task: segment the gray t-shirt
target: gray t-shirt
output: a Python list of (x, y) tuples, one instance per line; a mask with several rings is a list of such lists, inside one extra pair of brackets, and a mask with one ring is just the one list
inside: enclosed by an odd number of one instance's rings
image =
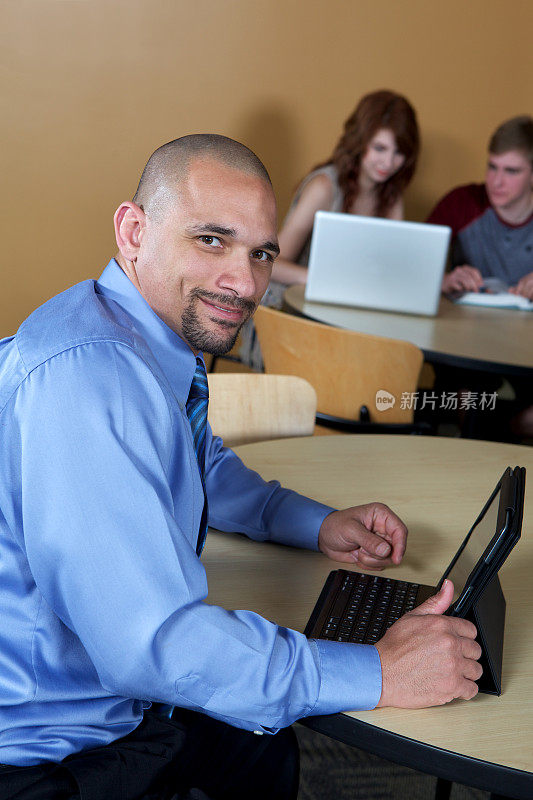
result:
[(484, 277), (496, 277), (509, 286), (513, 286), (523, 277), (533, 271), (533, 215), (519, 225), (512, 225), (503, 221), (490, 204), (484, 185), (472, 184), (456, 188), (441, 200), (428, 218), (429, 223), (448, 225), (452, 228), (452, 250), (451, 257), (452, 267), (464, 264), (468, 264), (477, 268)]

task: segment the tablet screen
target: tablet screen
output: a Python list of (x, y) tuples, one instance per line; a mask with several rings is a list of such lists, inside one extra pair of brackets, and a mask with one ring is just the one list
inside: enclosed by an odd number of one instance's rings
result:
[(494, 496), (484, 515), (471, 530), (465, 545), (456, 561), (445, 576), (454, 582), (454, 603), (462, 593), (469, 576), (496, 533), (500, 493), (498, 490)]

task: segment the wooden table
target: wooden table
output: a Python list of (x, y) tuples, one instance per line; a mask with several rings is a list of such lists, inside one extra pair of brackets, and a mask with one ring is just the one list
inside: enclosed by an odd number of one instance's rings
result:
[(427, 361), (503, 374), (529, 374), (533, 369), (533, 312), (527, 311), (456, 305), (445, 298), (441, 299), (438, 316), (430, 317), (361, 309), (345, 306), (305, 302), (303, 286), (292, 286), (285, 291), (284, 302), (289, 309), (314, 320), (360, 332), (408, 341), (422, 349)]
[[(463, 439), (369, 435), (298, 438), (251, 444), (235, 449), (247, 464), (267, 479), (278, 478), (285, 485), (338, 508), (374, 500), (386, 501), (409, 526), (409, 546), (402, 565), (381, 573), (435, 585), (506, 466), (525, 466), (533, 476), (533, 448)], [(380, 709), (369, 712), (351, 712), (309, 720), (311, 727), (393, 761), (445, 778), (517, 798), (533, 798), (533, 579), (533, 529), (526, 490), (526, 505), (522, 538), (499, 575), (507, 602), (503, 672), (503, 694), (499, 697), (480, 694), (471, 702), (457, 701), (442, 707), (420, 710)], [(259, 544), (237, 535), (212, 532), (203, 555), (210, 588), (208, 601), (225, 607), (251, 609), (283, 625), (302, 631), (329, 571), (337, 566), (322, 554), (269, 544)]]

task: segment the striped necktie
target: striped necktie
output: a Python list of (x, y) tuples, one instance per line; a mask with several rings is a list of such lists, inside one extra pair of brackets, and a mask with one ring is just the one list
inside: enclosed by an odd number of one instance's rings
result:
[(197, 357), (196, 361), (197, 367), (192, 382), (186, 406), (186, 411), (191, 427), (195, 452), (198, 463), (204, 494), (204, 502), (196, 551), (199, 556), (204, 546), (207, 530), (207, 500), (205, 486), (205, 453), (207, 418), (209, 394), (207, 378), (205, 367), (201, 359)]

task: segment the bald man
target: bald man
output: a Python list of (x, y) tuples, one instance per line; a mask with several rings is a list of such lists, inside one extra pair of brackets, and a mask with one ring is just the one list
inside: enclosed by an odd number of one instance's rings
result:
[(473, 624), (441, 615), (452, 600), (449, 581), (437, 596), (395, 624), (375, 647), (311, 640), (246, 611), (229, 611), (206, 604), (207, 583), (200, 557), (207, 526), (321, 551), (336, 560), (376, 569), (403, 559), (407, 528), (385, 505), (373, 504), (337, 511), (260, 479), (201, 424), (206, 412), (204, 351), (219, 354), (230, 349), (242, 324), (251, 316), (265, 291), (278, 250), (274, 198), (268, 175), (258, 158), (242, 145), (220, 136), (200, 135), (181, 138), (158, 149), (147, 164), (133, 201), (122, 203), (114, 216), (118, 253), (99, 278), (78, 284), (36, 310), (12, 338), (0, 342), (1, 432), (0, 530), (1, 614), (0, 797), (37, 798), (282, 798), (297, 797), (298, 754), (289, 725), (303, 716), (385, 705), (420, 707), (474, 696), (481, 671)]

